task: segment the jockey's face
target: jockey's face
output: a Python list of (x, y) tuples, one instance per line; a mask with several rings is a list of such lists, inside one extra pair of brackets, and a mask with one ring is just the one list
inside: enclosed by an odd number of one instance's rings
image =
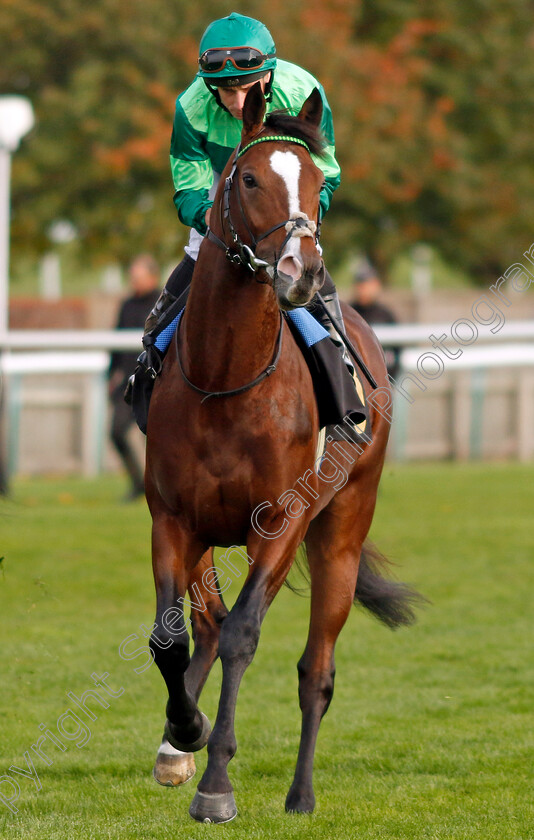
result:
[[(243, 105), (247, 94), (249, 90), (257, 81), (251, 83), (234, 87), (217, 87), (218, 92), (222, 103), (234, 118), (242, 120)], [(265, 87), (270, 78), (271, 73), (269, 72), (259, 80), (263, 91), (265, 91)]]

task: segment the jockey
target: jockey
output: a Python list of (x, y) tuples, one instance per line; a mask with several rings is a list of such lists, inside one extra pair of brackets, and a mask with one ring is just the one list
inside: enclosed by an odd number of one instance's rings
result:
[[(260, 21), (235, 13), (210, 23), (200, 42), (199, 70), (192, 83), (177, 99), (171, 142), (170, 161), (175, 189), (174, 200), (180, 220), (191, 229), (183, 260), (173, 271), (146, 322), (143, 343), (146, 349), (139, 358), (140, 369), (154, 378), (161, 368), (161, 353), (153, 346), (156, 338), (185, 303), (199, 250), (208, 226), (211, 208), (221, 173), (241, 138), (243, 105), (248, 90), (259, 80), (265, 96), (267, 114), (276, 109), (286, 109), (289, 114), (296, 116), (314, 87), (319, 89), (323, 102), (322, 132), (326, 140), (324, 155), (313, 159), (326, 178), (320, 196), (320, 216), (324, 216), (329, 207), (332, 195), (340, 181), (340, 168), (335, 157), (334, 136), (331, 111), (322, 86), (311, 74), (296, 65), (277, 58), (275, 44), (269, 31)], [(332, 319), (344, 331), (343, 320), (336, 288), (327, 272), (322, 294)], [(353, 367), (337, 332), (321, 308), (312, 304), (309, 308), (343, 350), (345, 360), (353, 373)]]

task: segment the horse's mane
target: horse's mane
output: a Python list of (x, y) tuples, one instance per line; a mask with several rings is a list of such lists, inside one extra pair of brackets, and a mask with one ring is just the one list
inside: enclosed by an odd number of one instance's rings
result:
[(298, 138), (306, 143), (312, 153), (316, 155), (322, 156), (326, 145), (326, 141), (319, 129), (304, 120), (289, 114), (283, 110), (275, 110), (266, 117), (264, 124), (265, 127), (271, 129), (280, 134)]

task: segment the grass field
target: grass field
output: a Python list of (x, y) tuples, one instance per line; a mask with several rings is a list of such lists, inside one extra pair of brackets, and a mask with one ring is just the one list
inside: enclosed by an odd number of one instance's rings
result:
[[(242, 684), (237, 717), (238, 753), (229, 767), (240, 815), (225, 827), (194, 824), (186, 812), (207, 757), (198, 753), (196, 780), (180, 789), (161, 788), (150, 778), (164, 720), (164, 684), (155, 666), (138, 675), (134, 670), (143, 660), (125, 661), (118, 655), (119, 642), (153, 621), (154, 601), (149, 551), (150, 520), (143, 503), (123, 507), (117, 501), (124, 489), (120, 479), (19, 481), (13, 488), (13, 500), (0, 503), (0, 584), (2, 640), (1, 745), (0, 775), (14, 765), (26, 769), (24, 755), (40, 737), (39, 723), (57, 733), (56, 722), (68, 708), (76, 709), (67, 693), (79, 695), (92, 686), (91, 674), (108, 672), (111, 689), (125, 689), (105, 710), (94, 704), (97, 720), (85, 723), (92, 735), (82, 747), (71, 740), (65, 753), (49, 745), (50, 766), (32, 753), (42, 790), (30, 779), (11, 772), (21, 785), (15, 814), (0, 802), (0, 838), (168, 840), (222, 836), (236, 838), (353, 838), (375, 840), (399, 838), (521, 840), (534, 837), (533, 779), (533, 626), (532, 622), (534, 467), (515, 465), (387, 466), (372, 534), (379, 547), (400, 565), (398, 576), (412, 583), (432, 601), (415, 627), (393, 633), (354, 609), (338, 643), (336, 693), (319, 735), (315, 774), (316, 810), (312, 816), (285, 815), (283, 804), (293, 773), (299, 734), (296, 663), (306, 640), (308, 600), (283, 589), (266, 618), (258, 653)], [(218, 663), (203, 696), (202, 709), (214, 720), (220, 680)], [(0, 792), (9, 797), (13, 788), (3, 782)]]

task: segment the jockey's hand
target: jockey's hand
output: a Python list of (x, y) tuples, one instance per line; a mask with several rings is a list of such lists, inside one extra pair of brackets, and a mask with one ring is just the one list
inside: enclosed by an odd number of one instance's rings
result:
[(210, 222), (211, 208), (208, 208), (208, 209), (205, 214), (205, 222), (207, 227), (209, 227)]

